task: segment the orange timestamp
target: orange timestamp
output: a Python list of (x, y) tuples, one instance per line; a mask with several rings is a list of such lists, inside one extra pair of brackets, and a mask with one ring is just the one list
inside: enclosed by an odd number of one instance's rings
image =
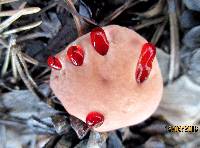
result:
[(168, 125), (170, 126), (166, 126), (167, 131), (170, 132), (176, 133), (181, 132), (185, 132), (194, 133), (198, 132), (199, 129), (198, 126), (191, 126), (187, 125), (183, 126), (174, 126)]

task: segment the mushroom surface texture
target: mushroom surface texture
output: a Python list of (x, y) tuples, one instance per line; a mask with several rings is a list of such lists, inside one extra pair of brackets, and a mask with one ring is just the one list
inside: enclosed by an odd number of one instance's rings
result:
[[(87, 115), (92, 112), (96, 114), (101, 113), (102, 118), (100, 119), (103, 123), (98, 127), (94, 127), (94, 130), (101, 132), (113, 130), (127, 126), (134, 125), (145, 120), (150, 116), (151, 116), (158, 106), (162, 96), (163, 88), (163, 81), (156, 57), (153, 59), (152, 68), (148, 77), (144, 82), (140, 83), (137, 82), (135, 76), (137, 65), (143, 46), (147, 41), (141, 36), (132, 30), (115, 25), (111, 25), (102, 28), (105, 33), (109, 47), (102, 55), (97, 52), (91, 42), (91, 34), (89, 33), (82, 36), (69, 45), (62, 51), (54, 56), (59, 59), (62, 66), (61, 70), (52, 69), (50, 80), (50, 86), (55, 94), (62, 103), (68, 113), (86, 122)], [(77, 45), (78, 49), (76, 55), (74, 56), (79, 62), (74, 64), (74, 60), (70, 61), (70, 57), (69, 53), (72, 54), (74, 49), (71, 48)]]

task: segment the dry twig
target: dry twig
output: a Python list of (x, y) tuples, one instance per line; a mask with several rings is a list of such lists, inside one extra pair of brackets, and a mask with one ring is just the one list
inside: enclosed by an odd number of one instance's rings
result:
[(4, 32), (3, 31), (3, 36), (6, 37), (11, 34), (17, 33), (25, 30), (29, 30), (38, 26), (41, 25), (42, 21), (38, 21), (33, 23), (32, 23), (18, 28), (9, 30)]
[(95, 26), (98, 26), (95, 22), (85, 17), (80, 15), (75, 8), (74, 5), (71, 0), (64, 0), (66, 3), (67, 4), (65, 8), (65, 5), (63, 5), (62, 1), (58, 1), (61, 2), (57, 4), (59, 4), (72, 14), (76, 19), (75, 22), (77, 28), (78, 26), (77, 30), (80, 37), (81, 34), (83, 34), (82, 27), (80, 26), (81, 24), (81, 20), (83, 20), (88, 23)]
[(29, 10), (25, 9), (23, 9), (20, 10), (16, 13), (10, 17), (0, 24), (0, 32), (1, 32), (6, 28), (8, 27), (15, 21), (20, 17), (23, 15), (26, 15), (29, 11), (29, 15), (31, 12), (31, 14), (36, 13), (40, 11), (40, 8), (36, 7), (30, 9)]
[(147, 27), (151, 25), (157, 24), (163, 22), (165, 19), (165, 17), (158, 17), (160, 18), (150, 19), (146, 20), (142, 22), (142, 23), (132, 27), (128, 27), (135, 30), (139, 30), (143, 28)]
[(158, 26), (151, 40), (152, 43), (156, 45), (158, 41), (162, 35), (165, 27), (168, 21), (167, 17), (161, 25), (159, 25), (159, 28)]
[(112, 13), (105, 18), (101, 21), (100, 26), (102, 26), (106, 25), (110, 22), (116, 18), (123, 12), (127, 9), (143, 1), (147, 1), (145, 0), (136, 0), (138, 1), (132, 0), (128, 0), (128, 1), (123, 4), (123, 5), (118, 8)]
[(68, 7), (70, 12), (76, 12), (74, 13), (70, 13), (73, 15), (74, 21), (75, 22), (78, 34), (78, 36), (82, 36), (83, 35), (83, 31), (82, 30), (80, 17), (77, 16), (79, 15), (74, 15), (78, 13), (76, 10), (76, 8), (74, 6), (73, 2), (70, 0), (65, 0), (65, 1), (67, 5), (67, 7)]
[(48, 37), (48, 35), (46, 33), (42, 32), (35, 32), (37, 33), (32, 33), (19, 37), (18, 37), (16, 42), (18, 43), (24, 41), (37, 38), (42, 37)]
[(20, 15), (27, 15), (39, 12), (40, 10), (40, 8), (38, 7), (31, 7), (29, 8), (25, 8), (21, 9), (13, 10), (4, 11), (0, 12), (0, 17), (11, 16), (19, 12), (20, 10), (22, 14)]
[(11, 48), (15, 43), (15, 39), (13, 38), (11, 38), (9, 42), (9, 44), (7, 50), (5, 59), (1, 73), (2, 76), (4, 76), (7, 71), (8, 66), (9, 64), (11, 52)]
[(0, 0), (0, 5), (3, 4), (14, 2), (19, 1), (17, 0)]
[[(38, 61), (35, 59), (24, 53), (21, 53), (25, 61), (26, 61), (34, 65), (39, 66), (39, 61)], [(41, 62), (40, 65), (42, 65)]]
[(176, 12), (177, 6), (176, 1), (174, 0), (168, 0), (169, 14), (170, 28), (170, 47), (171, 51), (170, 56), (171, 57), (170, 59), (169, 76), (169, 81), (170, 83), (173, 79), (174, 78), (178, 76), (179, 72), (179, 64), (180, 66), (179, 53), (180, 44), (179, 41), (179, 32), (177, 16)]

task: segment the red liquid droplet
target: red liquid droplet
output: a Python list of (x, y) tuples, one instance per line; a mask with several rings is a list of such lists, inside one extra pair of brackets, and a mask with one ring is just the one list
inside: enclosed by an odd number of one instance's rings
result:
[(99, 27), (95, 28), (91, 31), (90, 35), (91, 41), (91, 42), (96, 51), (101, 55), (106, 55), (108, 51), (109, 45), (109, 43), (106, 37), (106, 35), (103, 29)]
[(141, 83), (145, 81), (148, 77), (152, 68), (152, 63), (155, 57), (156, 53), (156, 48), (153, 44), (149, 43), (145, 43), (142, 48), (142, 50), (137, 64), (135, 76), (136, 76), (136, 81), (139, 83)]
[(101, 113), (97, 112), (91, 112), (87, 115), (86, 119), (86, 123), (87, 123), (89, 127), (98, 127), (102, 125), (104, 121), (104, 117)]
[(62, 68), (62, 65), (58, 58), (57, 58), (53, 56), (49, 56), (47, 62), (48, 66), (54, 69), (59, 70)]
[(84, 53), (81, 47), (77, 45), (78, 46), (73, 46), (69, 47), (67, 53), (67, 57), (75, 66), (79, 66), (83, 64), (84, 57)]

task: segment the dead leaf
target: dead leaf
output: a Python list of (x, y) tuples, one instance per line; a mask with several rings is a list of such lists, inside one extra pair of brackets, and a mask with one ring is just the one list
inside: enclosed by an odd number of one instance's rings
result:
[(58, 111), (55, 110), (49, 106), (45, 103), (41, 101), (28, 90), (14, 90), (14, 91), (7, 93), (3, 94), (1, 97), (2, 103), (4, 106), (6, 108), (10, 110), (9, 114), (11, 115), (25, 119), (27, 119), (31, 117), (32, 116), (37, 116), (38, 118), (42, 118), (51, 116), (57, 113)]
[(180, 19), (180, 23), (181, 27), (185, 29), (189, 29), (200, 24), (200, 16), (198, 12), (193, 11), (189, 10), (185, 10), (181, 15), (179, 19)]
[(198, 0), (183, 0), (184, 3), (189, 9), (197, 11), (200, 11), (200, 1)]
[(198, 48), (200, 47), (200, 39), (199, 41), (200, 37), (200, 25), (195, 27), (194, 27), (186, 33), (183, 39), (183, 43), (188, 47), (193, 49)]
[(163, 97), (159, 107), (155, 114), (162, 115), (170, 124), (177, 125), (193, 125), (197, 123), (200, 118), (200, 86), (195, 84), (185, 75), (183, 75), (177, 80), (173, 83), (168, 85), (164, 88)]
[(200, 85), (200, 65), (199, 67), (200, 63), (200, 48), (199, 48), (195, 50), (194, 51), (191, 57), (190, 62), (188, 66), (189, 70), (188, 68), (188, 74), (191, 79), (196, 83)]

